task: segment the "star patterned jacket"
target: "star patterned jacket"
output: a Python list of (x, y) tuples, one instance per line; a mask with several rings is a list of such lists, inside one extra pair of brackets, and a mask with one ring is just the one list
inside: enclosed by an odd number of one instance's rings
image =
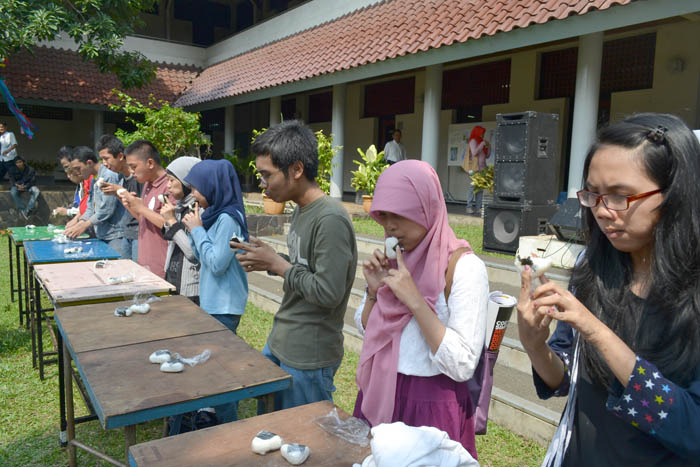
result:
[[(637, 355), (635, 367), (628, 384), (624, 387), (615, 379), (609, 392), (589, 379), (584, 365), (580, 363), (576, 413), (571, 440), (564, 465), (631, 465), (630, 462), (639, 462), (643, 465), (700, 465), (700, 366), (696, 371), (693, 381), (686, 387), (681, 387), (665, 377), (652, 363)], [(539, 397), (545, 399), (550, 397), (567, 395), (570, 382), (569, 370), (573, 353), (574, 336), (572, 326), (558, 321), (556, 329), (547, 344), (564, 361), (567, 371), (561, 385), (555, 390), (550, 389), (533, 369), (533, 378)]]

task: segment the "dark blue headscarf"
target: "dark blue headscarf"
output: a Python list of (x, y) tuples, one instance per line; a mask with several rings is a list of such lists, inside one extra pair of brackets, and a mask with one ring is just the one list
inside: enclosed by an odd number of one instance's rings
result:
[(206, 199), (209, 205), (203, 213), (201, 218), (204, 228), (208, 230), (222, 213), (227, 213), (241, 224), (245, 241), (249, 241), (248, 232), (242, 195), (238, 178), (235, 170), (228, 160), (205, 160), (193, 166), (184, 181), (199, 191)]

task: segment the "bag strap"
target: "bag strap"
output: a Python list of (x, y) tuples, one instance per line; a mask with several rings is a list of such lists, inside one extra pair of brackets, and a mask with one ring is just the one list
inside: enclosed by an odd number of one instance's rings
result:
[(471, 251), (471, 249), (467, 247), (459, 248), (452, 253), (449, 259), (448, 266), (446, 273), (445, 300), (448, 300), (453, 282), (454, 273), (456, 268), (456, 264), (463, 254)]

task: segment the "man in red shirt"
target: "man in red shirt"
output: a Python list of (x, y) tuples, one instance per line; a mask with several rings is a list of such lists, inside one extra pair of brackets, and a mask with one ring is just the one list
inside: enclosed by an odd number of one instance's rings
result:
[(159, 152), (151, 142), (146, 140), (136, 140), (125, 149), (126, 161), (131, 173), (139, 183), (143, 183), (142, 197), (140, 198), (134, 193), (124, 192), (118, 193), (126, 209), (139, 221), (138, 236), (138, 263), (160, 277), (165, 278), (165, 264), (167, 249), (167, 242), (160, 233), (165, 219), (159, 214), (162, 204), (158, 198), (161, 193), (167, 196), (167, 174), (161, 163)]

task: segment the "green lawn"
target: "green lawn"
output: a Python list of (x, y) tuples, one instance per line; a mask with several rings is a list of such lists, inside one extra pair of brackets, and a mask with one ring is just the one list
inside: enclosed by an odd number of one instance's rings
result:
[[(18, 326), (17, 303), (10, 303), (9, 290), (9, 274), (0, 276), (0, 427), (0, 466), (53, 466), (66, 464), (67, 456), (58, 443), (58, 373), (56, 365), (48, 366), (44, 382), (39, 380), (38, 371), (31, 367), (31, 341), (29, 332)], [(502, 428), (490, 423), (488, 436), (477, 436), (477, 445), (482, 465), (501, 466), (514, 466), (539, 465), (545, 450), (535, 443), (525, 440)], [(122, 430), (104, 431), (97, 421), (77, 425), (77, 438), (99, 448), (117, 459), (124, 459)], [(348, 351), (335, 378), (336, 387), (335, 402), (347, 412), (352, 412), (357, 391), (354, 380), (359, 355)], [(239, 328), (239, 335), (257, 349), (262, 349), (272, 324), (272, 316), (249, 303)], [(152, 421), (138, 426), (138, 443), (161, 437), (162, 421)], [(0, 238), (0, 270), (9, 271), (6, 246), (7, 238), (3, 234)], [(78, 449), (78, 461), (81, 466), (108, 465)], [(250, 399), (240, 404), (240, 416), (245, 417), (255, 416), (255, 403)], [(87, 413), (76, 391), (76, 416)], [(49, 336), (45, 332), (45, 346), (51, 346)]]

